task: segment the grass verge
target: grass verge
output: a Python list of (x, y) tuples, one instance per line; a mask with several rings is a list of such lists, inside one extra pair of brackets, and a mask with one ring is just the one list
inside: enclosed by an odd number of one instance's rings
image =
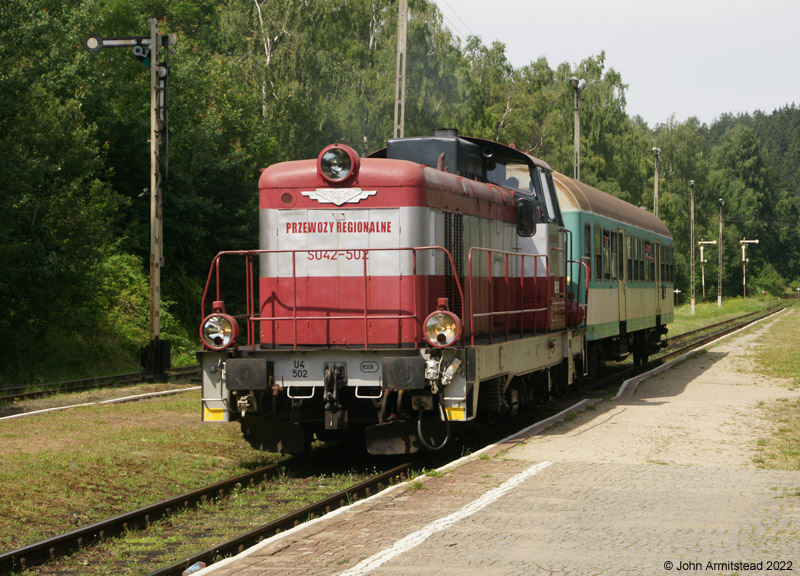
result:
[[(761, 468), (789, 470), (800, 470), (800, 399), (783, 398), (775, 402), (763, 404), (760, 408), (772, 424), (772, 435), (759, 440), (757, 454), (754, 460)], [(792, 308), (774, 323), (769, 333), (765, 334), (756, 352), (756, 360), (761, 371), (768, 376), (784, 379), (789, 390), (797, 390), (800, 386), (800, 348), (796, 345), (800, 337), (800, 310)]]
[(722, 306), (718, 307), (716, 302), (697, 302), (695, 308), (695, 315), (691, 314), (691, 304), (685, 304), (675, 307), (674, 320), (669, 326), (669, 336), (673, 336), (742, 315), (763, 310), (780, 302), (772, 297), (759, 296), (745, 299), (741, 298), (723, 299)]
[(85, 407), (0, 422), (0, 486), (0, 550), (6, 551), (232, 476), (274, 462), (277, 456), (253, 451), (242, 438), (237, 424), (208, 425), (199, 422), (199, 390), (176, 396), (108, 406)]

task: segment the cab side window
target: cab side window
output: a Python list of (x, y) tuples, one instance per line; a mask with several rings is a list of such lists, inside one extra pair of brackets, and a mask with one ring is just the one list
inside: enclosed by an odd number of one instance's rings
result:
[(557, 222), (561, 223), (561, 219), (555, 194), (555, 190), (551, 175), (540, 167), (536, 167), (536, 171), (538, 175), (538, 182), (544, 202), (548, 220), (552, 222)]

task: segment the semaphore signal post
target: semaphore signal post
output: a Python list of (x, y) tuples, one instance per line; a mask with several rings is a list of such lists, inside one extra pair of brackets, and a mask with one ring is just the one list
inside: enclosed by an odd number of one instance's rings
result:
[(150, 343), (141, 352), (141, 363), (145, 378), (166, 377), (166, 372), (170, 367), (170, 342), (160, 338), (160, 275), (163, 264), (163, 239), (160, 146), (167, 141), (167, 83), (169, 71), (166, 59), (169, 47), (177, 44), (176, 34), (160, 34), (157, 19), (148, 20), (150, 36), (104, 38), (93, 34), (86, 37), (84, 45), (89, 52), (97, 52), (104, 48), (118, 47), (131, 48), (134, 54), (150, 71), (151, 86), (150, 127), (150, 219), (151, 223), (150, 282)]

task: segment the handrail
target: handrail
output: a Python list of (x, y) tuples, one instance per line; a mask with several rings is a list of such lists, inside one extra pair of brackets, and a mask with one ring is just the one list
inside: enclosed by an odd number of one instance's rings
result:
[[(520, 336), (524, 331), (524, 313), (534, 313), (533, 330), (536, 334), (536, 313), (548, 310), (547, 305), (543, 308), (523, 308), (525, 289), (525, 259), (533, 259), (534, 269), (533, 281), (534, 285), (533, 293), (536, 294), (538, 275), (538, 262), (541, 257), (545, 263), (545, 274), (547, 293), (546, 303), (550, 301), (549, 264), (548, 255), (513, 252), (480, 247), (471, 247), (468, 254), (468, 279), (470, 314), (470, 339), (471, 345), (475, 345), (475, 318), (488, 317), (493, 318), (499, 315), (504, 315), (507, 320), (510, 315), (520, 315)], [(493, 281), (495, 277), (492, 273), (492, 256), (498, 254), (504, 257), (504, 281), (507, 291), (509, 286), (508, 266), (510, 257), (520, 258), (520, 277), (519, 308), (500, 311), (493, 311)], [(487, 275), (489, 290), (489, 312), (475, 313), (474, 291), (473, 255), (482, 252), (487, 253)], [(508, 327), (508, 320), (505, 324), (505, 339), (509, 340)], [(493, 331), (490, 325), (489, 334), (489, 342), (493, 343)], [(508, 292), (506, 293), (506, 301), (508, 301)]]
[[(583, 288), (584, 304), (580, 304), (581, 286), (581, 274), (578, 275), (577, 298), (577, 304), (578, 308), (583, 308), (584, 312), (584, 317), (582, 322), (583, 326), (587, 325), (588, 313), (588, 290), (590, 278), (590, 269), (586, 262), (582, 260), (568, 260), (568, 264), (576, 265), (584, 269), (585, 284)], [(572, 296), (571, 285), (567, 297)], [(581, 324), (580, 322), (576, 327)]]
[[(441, 246), (424, 246), (420, 247), (377, 248), (358, 250), (363, 253), (363, 267), (364, 293), (363, 312), (357, 315), (323, 316), (299, 316), (297, 297), (297, 255), (319, 251), (311, 249), (222, 251), (216, 255), (212, 263), (204, 290), (201, 305), (201, 318), (206, 318), (206, 303), (208, 299), (212, 279), (216, 279), (216, 301), (222, 302), (221, 291), (220, 264), (223, 257), (232, 256), (244, 256), (246, 263), (246, 304), (247, 338), (248, 346), (255, 346), (256, 339), (255, 334), (257, 323), (270, 321), (291, 320), (293, 324), (292, 331), (292, 346), (296, 351), (298, 344), (297, 321), (325, 320), (329, 321), (364, 320), (364, 348), (369, 349), (369, 320), (392, 320), (415, 319), (419, 322), (425, 319), (420, 317), (419, 303), (414, 289), (411, 314), (369, 314), (368, 254), (378, 252), (412, 252), (412, 276), (416, 279), (418, 275), (417, 257), (418, 253), (438, 250), (447, 257), (461, 303), (460, 317), (464, 319), (464, 294), (452, 256), (448, 250)], [(287, 254), (292, 256), (292, 316), (260, 316), (261, 310), (255, 303), (256, 293), (252, 286), (255, 279), (253, 272), (253, 255), (278, 255)], [(419, 346), (419, 333), (414, 336), (414, 346)], [(244, 316), (233, 316), (239, 320)], [(463, 346), (464, 334), (460, 339)]]
[[(537, 315), (545, 311), (545, 330), (549, 329), (551, 320), (548, 313), (551, 303), (550, 260), (548, 255), (513, 252), (480, 247), (471, 247), (468, 254), (468, 278), (459, 278), (451, 253), (443, 246), (425, 246), (421, 247), (379, 248), (364, 249), (361, 275), (364, 283), (363, 309), (357, 313), (333, 316), (327, 315), (299, 315), (297, 258), (297, 256), (319, 251), (310, 249), (222, 251), (216, 255), (210, 268), (201, 303), (201, 318), (206, 318), (206, 306), (211, 290), (211, 281), (216, 281), (215, 302), (222, 302), (221, 283), (221, 262), (223, 257), (245, 256), (246, 314), (233, 317), (246, 320), (248, 346), (255, 346), (257, 341), (256, 331), (262, 322), (292, 321), (292, 349), (298, 349), (298, 321), (333, 321), (364, 320), (364, 350), (370, 347), (369, 320), (404, 320), (413, 319), (420, 323), (424, 320), (417, 290), (413, 290), (410, 314), (369, 314), (369, 273), (368, 254), (383, 252), (409, 252), (412, 257), (412, 278), (418, 278), (418, 256), (423, 252), (440, 251), (446, 256), (461, 304), (460, 319), (466, 320), (465, 301), (462, 281), (468, 281), (470, 345), (475, 345), (475, 319), (505, 317), (505, 340), (509, 339), (509, 319), (515, 316), (519, 317), (519, 336), (525, 333), (525, 314), (533, 314), (532, 333), (537, 333)], [(280, 316), (261, 316), (263, 309), (256, 301), (257, 293), (255, 289), (254, 256), (283, 254), (292, 256), (292, 289), (291, 314)], [(533, 294), (538, 296), (540, 265), (540, 259), (544, 264), (545, 296), (544, 306), (525, 308), (524, 303), (526, 292), (530, 294), (530, 281), (533, 280)], [(475, 281), (483, 277), (489, 285), (488, 311), (475, 311)], [(585, 304), (581, 304), (578, 295), (578, 306), (587, 311), (588, 299), (589, 269), (585, 262), (568, 260), (568, 264), (584, 267), (584, 274), (578, 274), (578, 294), (584, 293)], [(510, 262), (517, 262), (519, 267), (519, 292), (515, 308), (509, 305), (510, 293), (514, 279), (510, 274)], [(505, 310), (494, 310), (494, 290), (497, 281), (502, 281), (506, 289)], [(473, 262), (477, 262), (483, 252), (487, 258), (487, 275), (480, 278), (473, 269)], [(503, 257), (503, 275), (493, 275), (492, 259), (498, 255)], [(525, 275), (525, 265), (533, 260), (533, 276)], [(414, 337), (414, 347), (419, 348), (422, 335), (416, 330)], [(490, 344), (495, 339), (491, 325), (488, 334)], [(467, 335), (462, 331), (460, 342), (463, 347)]]

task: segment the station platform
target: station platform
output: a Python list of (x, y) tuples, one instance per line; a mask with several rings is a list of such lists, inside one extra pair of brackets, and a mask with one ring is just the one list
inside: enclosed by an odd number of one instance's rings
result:
[(799, 398), (800, 391), (753, 372), (752, 348), (775, 321), (800, 323), (800, 312), (792, 309), (711, 345), (705, 353), (693, 355), (640, 382), (629, 383), (617, 398), (579, 407), (584, 410), (547, 429), (535, 428), (448, 465), (436, 474), (409, 481), (265, 541), (235, 557), (218, 562), (196, 574), (220, 576), (294, 575), (387, 576), (433, 573), (439, 576), (538, 575), (624, 575), (784, 573), (800, 572), (800, 472), (764, 470), (753, 464), (758, 438), (770, 435), (770, 425), (759, 405), (783, 398)]

